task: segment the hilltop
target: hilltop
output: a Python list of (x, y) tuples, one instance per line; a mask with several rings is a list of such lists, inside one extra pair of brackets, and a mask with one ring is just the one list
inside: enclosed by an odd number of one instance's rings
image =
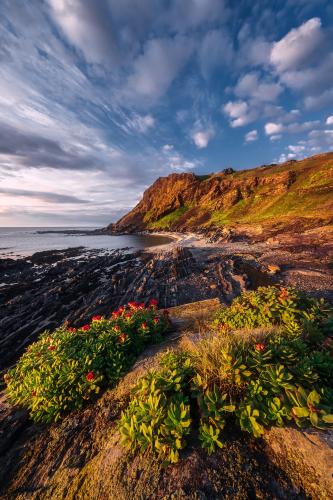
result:
[(107, 230), (119, 232), (157, 231), (162, 230), (185, 232), (212, 232), (225, 228), (246, 234), (273, 234), (289, 230), (298, 231), (330, 225), (333, 220), (333, 152), (310, 157), (301, 161), (291, 160), (281, 164), (264, 165), (250, 170), (236, 171), (229, 169), (209, 175), (199, 176), (192, 173), (180, 173), (158, 178), (144, 193), (138, 205), (116, 223), (108, 226)]

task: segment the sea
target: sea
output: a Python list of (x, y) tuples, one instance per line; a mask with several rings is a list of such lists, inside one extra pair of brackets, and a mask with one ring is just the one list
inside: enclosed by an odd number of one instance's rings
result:
[[(142, 249), (165, 244), (173, 241), (166, 236), (148, 235), (103, 235), (85, 234), (86, 231), (91, 231), (99, 228), (82, 227), (0, 227), (0, 258), (13, 258), (26, 257), (40, 251), (59, 250), (77, 247), (84, 247), (88, 249), (109, 250), (119, 249), (129, 247), (134, 250)], [(63, 233), (60, 231), (79, 231), (74, 234)]]

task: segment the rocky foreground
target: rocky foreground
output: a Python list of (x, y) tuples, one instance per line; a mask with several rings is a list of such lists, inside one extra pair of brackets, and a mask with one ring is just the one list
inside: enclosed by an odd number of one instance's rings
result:
[(7, 500), (16, 499), (117, 499), (121, 500), (136, 499), (230, 499), (269, 498), (283, 500), (329, 499), (333, 486), (331, 468), (333, 457), (332, 432), (304, 431), (293, 428), (273, 428), (264, 435), (263, 439), (256, 440), (243, 433), (241, 437), (236, 429), (226, 436), (223, 448), (209, 457), (196, 440), (191, 437), (188, 449), (178, 464), (166, 466), (151, 455), (129, 455), (120, 444), (120, 437), (117, 427), (117, 420), (129, 400), (131, 387), (147, 370), (157, 366), (160, 354), (169, 348), (174, 348), (188, 336), (200, 334), (206, 321), (219, 306), (219, 300), (208, 300), (170, 309), (172, 329), (163, 343), (147, 349), (115, 389), (107, 390), (97, 402), (89, 404), (85, 409), (70, 414), (59, 423), (48, 425), (34, 425), (29, 420), (25, 411), (11, 408), (3, 398), (0, 405), (0, 497)]
[(228, 303), (243, 290), (250, 289), (279, 282), (320, 295), (333, 301), (333, 245), (316, 234), (296, 238), (292, 235), (266, 243), (231, 242), (220, 238), (217, 243), (186, 237), (162, 250), (131, 252), (127, 250), (102, 252), (85, 250), (81, 248), (37, 253), (29, 258), (0, 260), (1, 285), (0, 290), (0, 346), (1, 350), (0, 369), (4, 369), (11, 365), (31, 342), (35, 340), (41, 331), (54, 328), (66, 321), (72, 326), (79, 326), (86, 323), (95, 314), (107, 315), (110, 311), (131, 300), (147, 302), (154, 296), (164, 308), (217, 297), (221, 303)]

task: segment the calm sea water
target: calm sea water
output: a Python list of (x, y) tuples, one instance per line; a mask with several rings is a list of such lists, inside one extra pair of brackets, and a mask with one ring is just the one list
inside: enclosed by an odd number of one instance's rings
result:
[(95, 228), (86, 228), (70, 227), (62, 228), (57, 227), (51, 228), (16, 228), (0, 228), (0, 258), (8, 257), (29, 256), (36, 252), (41, 251), (72, 248), (81, 246), (92, 249), (118, 249), (126, 247), (131, 247), (135, 249), (141, 249), (153, 246), (161, 245), (171, 241), (169, 238), (161, 236), (143, 235), (123, 235), (119, 236), (101, 235), (72, 234), (52, 233), (40, 234), (39, 231), (83, 230), (91, 230)]

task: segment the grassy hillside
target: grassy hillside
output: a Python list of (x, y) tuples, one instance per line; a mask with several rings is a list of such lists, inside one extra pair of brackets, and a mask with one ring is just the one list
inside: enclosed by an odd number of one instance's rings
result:
[(133, 220), (142, 220), (146, 229), (177, 230), (231, 226), (238, 224), (283, 224), (297, 219), (320, 220), (327, 224), (331, 224), (333, 219), (333, 153), (327, 153), (299, 161), (291, 161), (278, 165), (266, 166), (244, 171), (237, 171), (228, 175), (219, 173), (208, 176), (196, 176), (183, 174), (181, 183), (176, 174), (159, 180), (148, 189), (138, 206), (124, 218), (125, 226)]

